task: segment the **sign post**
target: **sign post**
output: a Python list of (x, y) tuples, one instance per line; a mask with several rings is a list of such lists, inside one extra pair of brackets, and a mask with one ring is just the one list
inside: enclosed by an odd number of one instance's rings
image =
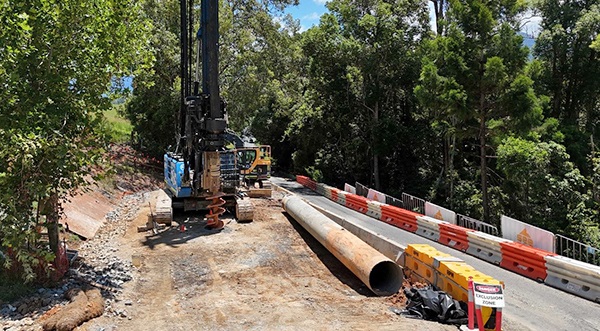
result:
[(481, 312), (481, 306), (496, 308), (495, 331), (501, 331), (502, 308), (505, 306), (503, 285), (499, 284), (489, 284), (477, 283), (473, 281), (472, 277), (469, 277), (468, 288), (468, 296), (469, 300), (468, 305), (468, 328), (473, 331), (474, 327), (474, 323), (473, 312), (477, 319), (477, 323), (479, 331), (484, 331), (484, 327)]

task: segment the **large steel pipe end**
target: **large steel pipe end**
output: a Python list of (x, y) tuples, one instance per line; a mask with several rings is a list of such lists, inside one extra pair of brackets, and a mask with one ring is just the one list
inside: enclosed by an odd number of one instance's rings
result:
[(283, 207), (294, 219), (350, 270), (375, 294), (381, 296), (388, 296), (397, 293), (402, 285), (403, 275), (399, 266), (388, 258), (342, 227), (296, 196), (288, 196), (283, 199)]
[(402, 285), (403, 279), (403, 274), (399, 266), (391, 260), (387, 261), (381, 261), (373, 267), (369, 275), (369, 287), (377, 296), (389, 296), (398, 293), (398, 292)]

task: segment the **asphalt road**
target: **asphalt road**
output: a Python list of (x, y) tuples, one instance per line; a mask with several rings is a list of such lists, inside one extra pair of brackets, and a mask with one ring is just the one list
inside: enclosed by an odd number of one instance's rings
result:
[(414, 244), (429, 244), (438, 250), (460, 258), (478, 270), (505, 282), (505, 300), (506, 306), (503, 310), (503, 330), (542, 330), (546, 331), (563, 330), (600, 330), (600, 304), (595, 303), (534, 281), (502, 268), (422, 237), (387, 224), (338, 204), (306, 188), (294, 181), (281, 178), (273, 177), (271, 182), (301, 196), (306, 200), (345, 218), (349, 221), (361, 226), (366, 227), (403, 245)]

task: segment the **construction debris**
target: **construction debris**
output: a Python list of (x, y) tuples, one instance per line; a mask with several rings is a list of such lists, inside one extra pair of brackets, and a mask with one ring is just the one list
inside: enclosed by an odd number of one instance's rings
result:
[(467, 313), (465, 304), (454, 299), (446, 293), (442, 291), (437, 291), (430, 287), (418, 288), (414, 287), (404, 288), (404, 293), (408, 301), (406, 309), (395, 312), (408, 317), (433, 321), (449, 324), (462, 325), (467, 323)]
[(172, 203), (171, 199), (165, 191), (161, 189), (156, 191), (156, 195), (155, 202), (150, 204), (155, 207), (151, 211), (153, 221), (159, 224), (164, 224), (170, 227), (173, 217), (172, 208), (171, 203)]
[(104, 310), (104, 300), (99, 289), (73, 289), (66, 294), (72, 302), (60, 309), (50, 311), (40, 319), (43, 321), (42, 326), (44, 331), (70, 331), (84, 322), (99, 316), (103, 314)]

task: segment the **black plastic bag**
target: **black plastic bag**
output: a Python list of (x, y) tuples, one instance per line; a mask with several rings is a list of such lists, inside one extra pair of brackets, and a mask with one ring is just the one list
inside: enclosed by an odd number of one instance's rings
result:
[(419, 289), (415, 288), (408, 288), (403, 291), (408, 299), (407, 308), (401, 313), (405, 316), (449, 324), (459, 325), (466, 324), (468, 319), (466, 304), (455, 300), (443, 291), (437, 291), (429, 287)]

